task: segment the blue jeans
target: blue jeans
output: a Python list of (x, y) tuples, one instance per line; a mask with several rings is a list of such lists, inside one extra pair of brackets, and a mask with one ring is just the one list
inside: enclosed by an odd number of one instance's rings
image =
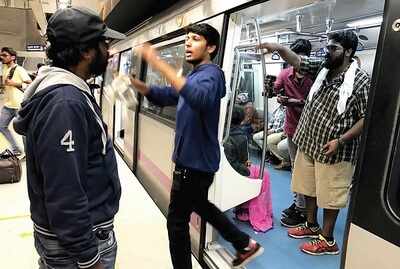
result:
[[(34, 234), (35, 247), (40, 257), (38, 262), (39, 264), (39, 269), (78, 269), (77, 261), (69, 255), (66, 251), (59, 243), (57, 239), (46, 237), (36, 232)], [(100, 260), (105, 269), (114, 269), (117, 251), (117, 242), (113, 230), (109, 230), (107, 238), (98, 238), (98, 247), (100, 255)]]
[(7, 108), (9, 107), (3, 107), (0, 114), (0, 131), (4, 136), (11, 146), (11, 150), (15, 152), (16, 151), (21, 151), (17, 145), (15, 140), (8, 127), (13, 118), (16, 116), (17, 110), (18, 109)]

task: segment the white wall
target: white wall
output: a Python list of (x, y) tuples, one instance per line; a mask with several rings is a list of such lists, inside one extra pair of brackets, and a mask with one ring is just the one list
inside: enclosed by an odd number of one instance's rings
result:
[[(96, 12), (100, 12), (100, 2), (103, 2), (99, 0), (72, 0), (72, 6), (82, 6), (95, 10)], [(42, 0), (42, 4), (44, 12), (47, 13), (54, 13), (56, 9), (56, 0)]]
[(365, 70), (371, 77), (375, 60), (376, 52), (377, 51), (375, 49), (369, 50), (357, 51), (355, 55), (359, 57), (361, 62), (361, 69)]

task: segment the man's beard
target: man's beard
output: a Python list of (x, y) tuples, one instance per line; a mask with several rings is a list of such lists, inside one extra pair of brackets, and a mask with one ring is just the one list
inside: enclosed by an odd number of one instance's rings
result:
[(342, 56), (337, 58), (333, 60), (332, 61), (331, 57), (329, 53), (327, 55), (326, 53), (324, 67), (330, 70), (336, 69), (342, 65), (344, 61), (345, 55), (346, 54), (342, 53)]
[(106, 70), (108, 63), (108, 57), (103, 55), (98, 47), (97, 49), (96, 47), (96, 55), (94, 59), (90, 64), (89, 66), (90, 74), (96, 76), (102, 75)]

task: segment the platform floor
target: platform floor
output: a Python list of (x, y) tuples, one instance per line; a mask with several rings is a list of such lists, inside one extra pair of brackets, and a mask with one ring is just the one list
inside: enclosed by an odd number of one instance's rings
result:
[[(172, 267), (169, 256), (167, 231), (165, 218), (135, 177), (118, 155), (117, 155), (122, 188), (122, 196), (120, 206), (120, 210), (115, 219), (115, 229), (118, 240), (118, 251), (116, 269), (136, 268), (153, 269), (171, 269)], [(0, 227), (1, 249), (0, 254), (1, 268), (26, 269), (37, 269), (37, 255), (33, 245), (33, 233), (29, 210), (29, 203), (26, 184), (25, 163), (23, 163), (24, 171), (21, 182), (13, 184), (0, 185)], [(6, 144), (0, 134), (0, 150), (4, 148)], [(197, 269), (201, 268), (195, 260), (193, 268)]]

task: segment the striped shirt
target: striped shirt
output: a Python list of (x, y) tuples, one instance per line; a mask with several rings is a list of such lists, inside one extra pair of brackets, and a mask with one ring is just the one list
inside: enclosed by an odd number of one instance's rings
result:
[[(339, 89), (344, 80), (345, 71), (329, 82), (325, 79), (322, 84), (321, 88), (315, 93), (311, 101), (307, 100), (296, 131), (293, 139), (301, 151), (310, 156), (318, 162), (332, 164), (344, 161), (351, 162), (355, 165), (357, 152), (360, 142), (360, 137), (347, 142), (343, 147), (338, 148), (337, 153), (329, 157), (324, 154), (323, 147), (329, 141), (339, 138), (357, 123), (361, 119), (365, 117), (370, 83), (370, 79), (366, 72), (357, 68), (354, 84), (354, 89), (351, 96), (348, 98), (345, 111), (339, 115), (337, 111), (337, 106), (339, 99)], [(316, 76), (318, 72), (322, 67), (323, 60), (314, 58), (302, 57), (300, 68), (301, 72)]]

